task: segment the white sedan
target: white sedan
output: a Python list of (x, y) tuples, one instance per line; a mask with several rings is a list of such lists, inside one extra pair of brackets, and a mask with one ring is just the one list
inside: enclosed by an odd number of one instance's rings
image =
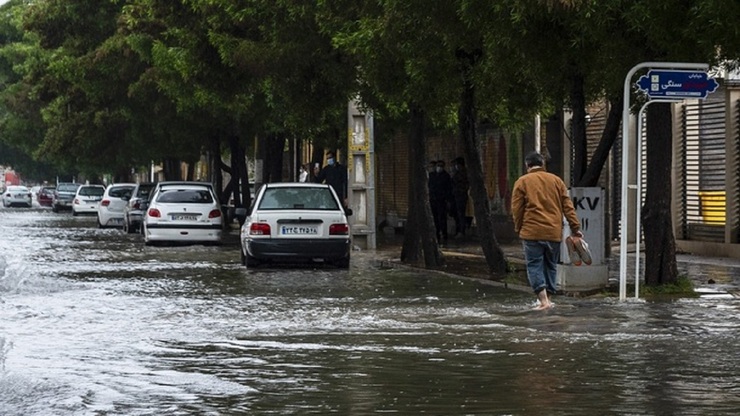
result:
[(130, 196), (136, 184), (132, 183), (109, 184), (104, 193), (101, 201), (98, 207), (97, 213), (98, 225), (100, 228), (111, 227), (123, 227), (124, 209), (127, 202), (124, 197)]
[(32, 207), (32, 198), (30, 190), (26, 186), (12, 185), (8, 186), (2, 194), (2, 201), (4, 207), (16, 206)]
[(312, 183), (274, 183), (263, 185), (258, 191), (250, 212), (243, 208), (236, 209), (236, 214), (243, 222), (240, 234), (242, 263), (249, 267), (254, 267), (266, 262), (311, 262), (330, 263), (340, 268), (348, 268), (350, 263), (350, 249), (351, 245), (350, 228), (347, 216), (352, 214), (351, 209), (343, 208), (341, 203), (335, 192), (329, 185)]
[(72, 212), (74, 216), (85, 214), (93, 215), (97, 214), (98, 207), (106, 188), (102, 185), (82, 185), (77, 188), (76, 193), (72, 202)]
[(152, 192), (148, 208), (143, 220), (143, 232), (146, 246), (161, 242), (178, 243), (204, 243), (219, 244), (221, 240), (223, 220), (219, 202), (210, 183), (202, 182), (159, 182)]

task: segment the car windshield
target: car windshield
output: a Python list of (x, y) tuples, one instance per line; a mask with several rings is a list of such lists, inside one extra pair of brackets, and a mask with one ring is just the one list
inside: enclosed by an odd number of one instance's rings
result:
[(125, 195), (130, 195), (134, 187), (132, 186), (119, 186), (117, 187), (111, 187), (111, 188), (108, 193), (109, 197), (116, 198), (121, 198)]
[(57, 189), (61, 192), (75, 192), (80, 185), (76, 184), (59, 184)]
[(280, 187), (266, 189), (259, 205), (258, 209), (267, 210), (290, 209), (313, 210), (338, 210), (339, 206), (329, 188), (319, 187), (314, 188), (308, 187)]
[(161, 189), (157, 198), (157, 202), (168, 203), (213, 203), (213, 198), (208, 189)]
[(100, 196), (102, 197), (105, 191), (105, 189), (101, 187), (88, 187), (86, 186), (79, 190), (79, 195), (84, 196)]

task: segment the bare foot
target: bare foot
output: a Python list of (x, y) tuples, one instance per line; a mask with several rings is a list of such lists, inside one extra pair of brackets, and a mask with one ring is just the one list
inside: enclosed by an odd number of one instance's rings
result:
[(547, 292), (546, 290), (542, 290), (537, 294), (539, 302), (539, 306), (535, 309), (539, 310), (542, 309), (547, 309), (551, 307), (552, 307), (552, 305), (548, 297)]

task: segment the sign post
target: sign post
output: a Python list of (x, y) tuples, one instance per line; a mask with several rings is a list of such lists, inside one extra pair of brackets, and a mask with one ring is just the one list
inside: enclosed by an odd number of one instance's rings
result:
[(646, 74), (642, 76), (636, 84), (641, 91), (645, 92), (650, 99), (669, 99), (679, 101), (685, 99), (705, 99), (708, 95), (717, 89), (719, 85), (715, 79), (709, 77), (705, 71), (651, 70)]
[[(623, 89), (622, 140), (622, 179), (621, 202), (620, 239), (620, 284), (619, 288), (620, 300), (626, 300), (627, 256), (627, 231), (629, 218), (628, 207), (629, 174), (630, 158), (629, 154), (630, 132), (630, 102), (632, 78), (639, 69), (651, 68), (647, 75), (643, 75), (636, 84), (639, 89), (645, 92), (650, 100), (655, 99), (662, 101), (681, 101), (685, 99), (704, 99), (710, 93), (717, 89), (718, 83), (713, 78), (709, 78), (707, 72), (709, 68), (708, 64), (700, 63), (656, 62), (644, 62), (634, 66), (625, 77)], [(637, 188), (636, 200), (640, 204), (641, 182)], [(640, 220), (639, 216), (635, 219), (638, 232), (640, 228)], [(639, 267), (639, 252), (636, 252), (636, 268)], [(636, 269), (635, 280), (639, 279), (639, 273)], [(636, 235), (634, 240), (639, 241), (641, 235)], [(636, 152), (641, 152), (637, 147)]]

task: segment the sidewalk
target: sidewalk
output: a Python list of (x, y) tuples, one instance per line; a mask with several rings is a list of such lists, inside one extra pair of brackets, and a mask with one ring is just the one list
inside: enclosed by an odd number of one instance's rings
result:
[[(717, 257), (698, 256), (687, 253), (677, 253), (676, 257), (679, 274), (688, 276), (694, 283), (694, 287), (703, 293), (728, 293), (735, 297), (740, 297), (740, 259)], [(474, 278), (491, 279), (478, 238), (474, 236), (464, 236), (457, 239), (451, 239), (441, 249), (447, 263), (440, 271)], [(379, 235), (377, 254), (384, 260), (400, 264), (400, 257), (403, 240), (403, 235)], [(513, 243), (500, 244), (508, 262), (518, 271), (524, 273), (524, 258), (521, 244), (517, 241)], [(609, 271), (609, 287), (617, 288), (620, 280), (620, 243), (614, 242), (611, 248), (611, 255), (607, 260)], [(630, 243), (627, 252), (627, 282), (633, 285), (635, 272), (635, 245)], [(642, 252), (640, 267), (644, 271), (644, 250)]]

